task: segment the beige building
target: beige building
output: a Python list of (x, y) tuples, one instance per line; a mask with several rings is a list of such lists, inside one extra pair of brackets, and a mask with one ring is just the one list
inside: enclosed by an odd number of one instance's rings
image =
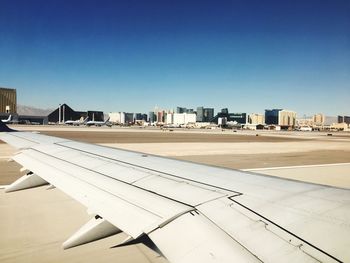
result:
[(277, 114), (279, 114), (278, 121), (278, 125), (282, 126), (286, 126), (293, 127), (296, 125), (296, 112), (287, 110), (282, 110)]
[(265, 116), (263, 114), (259, 114), (253, 113), (248, 115), (248, 123), (251, 124), (265, 124)]
[(4, 88), (0, 87), (0, 113), (16, 113), (17, 111), (17, 102), (16, 89), (12, 89)]
[(335, 123), (330, 126), (330, 127), (332, 130), (345, 131), (349, 131), (350, 129), (349, 130), (349, 125), (343, 122), (344, 123)]
[(312, 116), (314, 117), (312, 118), (314, 126), (315, 125), (320, 126), (324, 125), (325, 119), (325, 118), (324, 114), (319, 113)]
[(296, 121), (296, 125), (299, 126), (313, 126), (313, 122), (314, 123), (312, 118), (303, 118), (301, 119), (297, 119)]

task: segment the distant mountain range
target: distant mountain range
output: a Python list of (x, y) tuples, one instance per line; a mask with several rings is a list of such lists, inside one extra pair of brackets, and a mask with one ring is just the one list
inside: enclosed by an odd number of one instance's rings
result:
[(42, 116), (46, 116), (50, 114), (55, 109), (41, 109), (29, 106), (21, 105), (17, 105), (17, 113), (20, 115), (27, 115)]

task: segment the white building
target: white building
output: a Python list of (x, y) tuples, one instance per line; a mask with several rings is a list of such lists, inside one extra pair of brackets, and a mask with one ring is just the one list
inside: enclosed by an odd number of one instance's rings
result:
[(227, 118), (225, 117), (219, 117), (218, 120), (218, 125), (221, 126), (228, 124), (227, 123)]
[(166, 115), (165, 122), (167, 124), (173, 124), (173, 115), (175, 114), (171, 113), (167, 113)]
[(190, 113), (174, 113), (173, 116), (173, 124), (176, 125), (187, 125), (189, 123), (195, 123), (196, 121), (196, 114)]
[(112, 123), (121, 124), (125, 124), (125, 112), (115, 112), (113, 113), (109, 113), (110, 122)]

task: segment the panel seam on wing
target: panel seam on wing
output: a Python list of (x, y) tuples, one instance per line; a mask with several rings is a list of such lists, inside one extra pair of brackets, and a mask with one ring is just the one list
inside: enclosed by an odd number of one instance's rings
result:
[(83, 152), (96, 156), (122, 163), (132, 166), (141, 168), (142, 169), (151, 171), (159, 173), (173, 177), (178, 178), (192, 182), (203, 185), (211, 187), (215, 187), (215, 188), (229, 192), (240, 194), (242, 194), (242, 193), (238, 191), (232, 190), (217, 186), (205, 183), (191, 179), (172, 174), (171, 173), (161, 172), (154, 169), (135, 164), (105, 156), (102, 155), (89, 152), (89, 151), (78, 149), (77, 148), (65, 145), (61, 145), (60, 143), (54, 143), (60, 146), (65, 147), (70, 149), (79, 151)]

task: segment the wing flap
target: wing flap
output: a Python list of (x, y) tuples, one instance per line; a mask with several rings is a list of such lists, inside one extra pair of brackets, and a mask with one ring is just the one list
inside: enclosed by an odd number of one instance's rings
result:
[(185, 214), (161, 228), (149, 234), (150, 238), (165, 255), (166, 255), (170, 262), (183, 263), (191, 263), (195, 262), (208, 263), (215, 263), (250, 262), (261, 262), (255, 256), (228, 235), (221, 230), (211, 222), (204, 216), (197, 212), (193, 212)]
[(131, 236), (136, 239), (137, 237), (154, 229), (171, 219), (192, 209), (192, 208), (165, 198), (162, 198), (154, 194), (111, 179), (75, 166), (68, 163), (37, 152), (32, 150), (26, 150), (19, 154), (14, 156), (14, 160), (26, 167), (31, 167), (30, 169), (35, 173), (84, 205), (90, 210), (100, 215), (114, 225)]
[(147, 169), (133, 163), (129, 163), (115, 159), (106, 158), (105, 156), (96, 155), (87, 152), (81, 151), (60, 145), (41, 145), (33, 147), (33, 149), (60, 160), (64, 160), (75, 166), (82, 167), (88, 170), (92, 170), (103, 175), (104, 175), (159, 195), (193, 207), (200, 204), (225, 196), (235, 194), (235, 192), (213, 187), (189, 180)]
[(188, 204), (194, 207), (200, 204), (228, 195), (226, 192), (217, 190), (202, 186), (198, 184), (191, 183), (185, 180), (176, 180), (172, 178), (167, 178), (164, 176), (155, 175), (142, 179), (141, 179), (133, 184), (137, 186), (157, 193), (164, 196), (171, 198), (180, 202)]
[[(275, 223), (254, 211), (227, 198), (223, 198), (202, 205), (196, 208), (202, 213), (208, 217), (213, 222), (220, 227), (227, 233), (247, 248), (263, 262), (285, 262), (287, 257), (289, 262), (341, 262), (335, 256), (323, 251), (322, 247), (318, 247), (299, 236), (289, 231), (282, 226)], [(332, 251), (328, 246), (327, 252)], [(292, 216), (285, 213), (285, 217)], [(240, 199), (240, 195), (234, 198)], [(282, 208), (280, 206), (280, 214)], [(346, 255), (341, 255), (341, 258)]]
[[(328, 198), (315, 198), (320, 195), (321, 190), (314, 193), (309, 193), (309, 195), (300, 195), (290, 196), (284, 199), (282, 198), (273, 201), (261, 199), (247, 195), (237, 196), (232, 199), (236, 207), (238, 206), (248, 208), (256, 214), (268, 218), (270, 222), (280, 226), (311, 244), (316, 248), (325, 252), (321, 255), (329, 254), (330, 258), (335, 258), (346, 262), (350, 257), (350, 251), (346, 248), (350, 248), (350, 204), (345, 195), (346, 190), (331, 188), (327, 191)], [(304, 242), (303, 247), (311, 250)], [(338, 239), (339, 243), (333, 241)], [(343, 194), (344, 199), (340, 198)], [(333, 192), (333, 197), (330, 193)]]

